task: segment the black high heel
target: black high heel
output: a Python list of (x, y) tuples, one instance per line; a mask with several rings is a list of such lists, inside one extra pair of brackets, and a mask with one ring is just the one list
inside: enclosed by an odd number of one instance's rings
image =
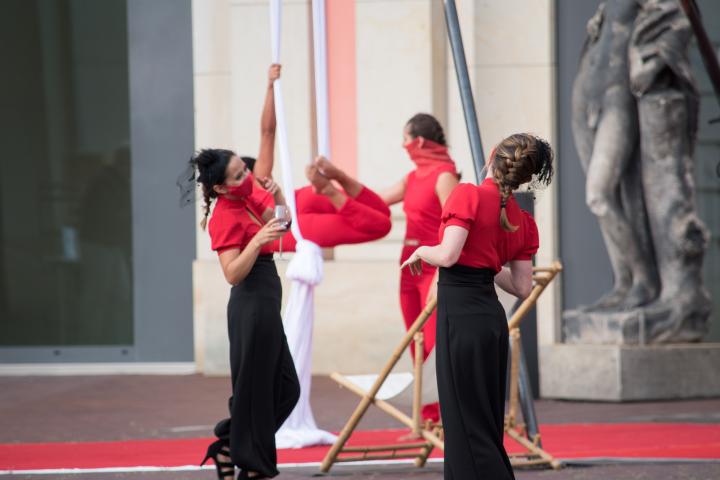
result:
[(219, 461), (217, 457), (221, 454), (230, 458), (230, 453), (228, 445), (221, 440), (217, 440), (208, 446), (207, 452), (205, 457), (199, 466), (203, 466), (211, 457), (215, 463), (217, 476), (221, 480), (228, 478), (233, 479), (235, 474), (234, 465), (229, 462)]

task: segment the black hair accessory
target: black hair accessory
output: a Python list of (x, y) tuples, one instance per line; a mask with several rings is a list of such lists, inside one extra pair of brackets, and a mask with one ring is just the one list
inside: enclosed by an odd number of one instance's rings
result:
[(549, 185), (553, 174), (553, 169), (552, 160), (553, 154), (550, 146), (546, 141), (536, 136), (537, 160), (535, 167), (534, 175), (536, 176), (535, 183), (540, 184)]
[(196, 183), (197, 185), (196, 176), (195, 165), (191, 159), (187, 166), (177, 178), (176, 183), (180, 191), (180, 206), (181, 208), (193, 203), (196, 201)]

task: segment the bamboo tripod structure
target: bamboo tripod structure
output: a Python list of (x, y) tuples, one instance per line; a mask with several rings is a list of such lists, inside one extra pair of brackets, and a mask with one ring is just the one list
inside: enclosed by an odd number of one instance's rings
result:
[[(323, 460), (320, 469), (323, 473), (328, 472), (335, 463), (360, 461), (414, 458), (416, 467), (423, 467), (434, 448), (444, 449), (442, 425), (429, 423), (422, 426), (420, 414), (422, 385), (422, 369), (423, 335), (421, 331), (436, 306), (436, 299), (432, 298), (428, 303), (404, 336), (369, 390), (365, 391), (339, 373), (334, 373), (330, 375), (339, 385), (362, 397), (359, 403)], [(520, 343), (519, 323), (533, 306), (546, 287), (563, 268), (557, 260), (551, 267), (533, 268), (534, 285), (530, 295), (521, 304), (508, 322), (512, 348), (509, 410), (505, 420), (505, 433), (527, 450), (521, 454), (510, 455), (514, 466), (549, 465), (555, 469), (560, 468), (560, 463), (541, 448), (539, 433), (532, 439), (526, 438), (524, 425), (517, 422), (519, 398)], [(347, 441), (368, 409), (372, 404), (408, 427), (421, 439), (417, 442), (374, 446), (345, 447)], [(415, 356), (413, 406), (412, 417), (386, 401), (376, 397), (380, 389), (412, 341), (416, 341)]]
[(525, 448), (525, 452), (510, 454), (511, 463), (515, 466), (527, 466), (548, 465), (555, 469), (560, 469), (561, 463), (540, 447), (540, 433), (535, 434), (532, 439), (528, 439), (525, 424), (517, 422), (520, 399), (519, 390), (519, 385), (521, 357), (521, 339), (519, 325), (521, 320), (534, 305), (539, 297), (548, 285), (562, 269), (560, 262), (556, 261), (551, 267), (533, 268), (533, 279), (534, 285), (530, 295), (521, 304), (512, 316), (508, 323), (511, 347), (509, 399), (509, 408), (505, 417), (504, 430), (509, 437)]
[[(394, 351), (389, 360), (373, 384), (369, 391), (365, 391), (337, 372), (330, 375), (339, 384), (361, 397), (361, 400), (321, 464), (321, 472), (328, 472), (334, 463), (367, 460), (376, 460), (414, 458), (416, 466), (422, 467), (434, 448), (444, 448), (440, 426), (432, 428), (423, 428), (420, 424), (423, 338), (421, 330), (435, 308), (437, 299), (433, 298), (427, 304)], [(405, 425), (422, 438), (420, 442), (367, 447), (345, 447), (346, 442), (372, 403), (380, 409)], [(416, 343), (415, 380), (413, 399), (413, 412), (411, 417), (386, 401), (375, 398), (383, 384), (407, 348), (414, 339)]]

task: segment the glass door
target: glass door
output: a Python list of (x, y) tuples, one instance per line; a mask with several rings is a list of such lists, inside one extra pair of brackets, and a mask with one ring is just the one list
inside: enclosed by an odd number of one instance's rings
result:
[(4, 0), (0, 4), (0, 55), (4, 66), (0, 81), (0, 235), (0, 347), (133, 346), (133, 284), (128, 69), (127, 7), (126, 0)]

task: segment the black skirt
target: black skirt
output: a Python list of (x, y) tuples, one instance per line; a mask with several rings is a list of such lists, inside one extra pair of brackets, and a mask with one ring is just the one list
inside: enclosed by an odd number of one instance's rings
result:
[(486, 479), (501, 480), (514, 479), (512, 467), (503, 445), (506, 375), (508, 352), (508, 330), (505, 312), (498, 300), (493, 281), (496, 273), (492, 270), (456, 265), (449, 268), (441, 268), (439, 274), (436, 354), (438, 391), (445, 438), (444, 478), (455, 480)]
[(230, 418), (220, 421), (215, 428), (215, 435), (229, 444), (233, 464), (245, 470), (258, 472), (265, 476), (272, 477), (278, 475), (275, 441), (275, 433), (290, 414), (299, 398), (300, 392), (299, 382), (283, 329), (281, 314), (282, 287), (271, 255), (264, 255), (259, 257), (247, 277), (240, 283), (232, 288), (227, 310), (232, 387), (232, 396), (229, 402)]

